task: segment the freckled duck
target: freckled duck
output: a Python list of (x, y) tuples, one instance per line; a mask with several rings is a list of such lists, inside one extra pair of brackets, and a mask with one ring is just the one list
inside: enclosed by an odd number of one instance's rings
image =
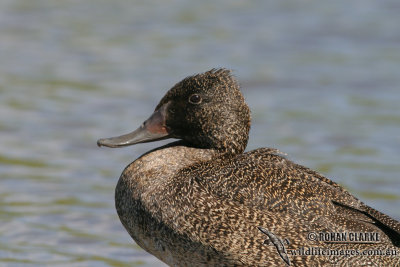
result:
[(169, 138), (175, 138), (180, 140), (147, 152), (125, 168), (118, 182), (115, 193), (116, 207), (121, 222), (138, 245), (170, 266), (400, 266), (400, 223), (363, 203), (339, 185), (318, 173), (288, 160), (275, 149), (263, 148), (245, 152), (250, 126), (250, 111), (231, 72), (225, 69), (214, 69), (207, 72), (185, 78), (166, 93), (151, 116), (135, 131), (126, 135), (98, 140), (98, 146), (119, 147)]

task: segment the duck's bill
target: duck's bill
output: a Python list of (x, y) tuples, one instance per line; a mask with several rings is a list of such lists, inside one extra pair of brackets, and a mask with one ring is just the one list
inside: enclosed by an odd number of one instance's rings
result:
[(136, 130), (130, 133), (123, 135), (115, 137), (99, 139), (97, 142), (97, 146), (117, 147), (121, 147), (147, 142), (155, 141), (169, 138), (170, 134), (168, 129), (165, 124), (167, 104), (165, 104), (153, 113), (148, 120), (147, 120)]

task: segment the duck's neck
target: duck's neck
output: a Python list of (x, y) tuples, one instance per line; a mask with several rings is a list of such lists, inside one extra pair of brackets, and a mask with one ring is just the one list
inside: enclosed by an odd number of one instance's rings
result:
[(127, 166), (120, 178), (120, 182), (129, 183), (130, 187), (139, 198), (146, 198), (147, 194), (151, 199), (151, 195), (161, 192), (161, 188), (167, 183), (170, 182), (174, 175), (180, 170), (200, 162), (212, 160), (214, 158), (219, 156), (220, 154), (217, 150), (211, 149), (202, 149), (189, 146), (182, 141), (178, 141), (153, 150), (146, 153)]
[(203, 135), (199, 134), (195, 135), (193, 134), (183, 137), (189, 142), (185, 145), (189, 146), (201, 148), (205, 150), (216, 151), (219, 156), (232, 156), (243, 153), (247, 145), (248, 139), (248, 130), (246, 134), (236, 133), (232, 131), (228, 133), (218, 134), (220, 130), (216, 130), (214, 134), (207, 134)]

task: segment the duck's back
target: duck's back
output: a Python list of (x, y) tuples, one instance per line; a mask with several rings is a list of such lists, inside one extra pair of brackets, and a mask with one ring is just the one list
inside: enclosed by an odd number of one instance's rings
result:
[(270, 148), (261, 148), (226, 159), (220, 159), (220, 161), (204, 162), (192, 168), (183, 170), (183, 176), (189, 176), (197, 177), (198, 182), (209, 188), (212, 193), (224, 198), (228, 198), (249, 207), (264, 210), (288, 211), (295, 216), (307, 217), (311, 224), (315, 222), (330, 226), (334, 230), (350, 231), (375, 230), (385, 230), (395, 244), (400, 243), (400, 223), (364, 204), (341, 186), (313, 170), (287, 160), (278, 150)]

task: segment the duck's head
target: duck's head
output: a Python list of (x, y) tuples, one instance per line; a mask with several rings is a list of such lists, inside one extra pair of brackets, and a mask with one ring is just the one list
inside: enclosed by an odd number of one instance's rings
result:
[(101, 139), (96, 143), (100, 146), (119, 147), (170, 138), (182, 139), (194, 147), (215, 149), (225, 154), (235, 154), (243, 152), (247, 144), (250, 125), (250, 111), (239, 89), (239, 85), (228, 69), (213, 69), (207, 72), (188, 77), (178, 83), (167, 92), (155, 109), (154, 113), (134, 132), (116, 137)]

